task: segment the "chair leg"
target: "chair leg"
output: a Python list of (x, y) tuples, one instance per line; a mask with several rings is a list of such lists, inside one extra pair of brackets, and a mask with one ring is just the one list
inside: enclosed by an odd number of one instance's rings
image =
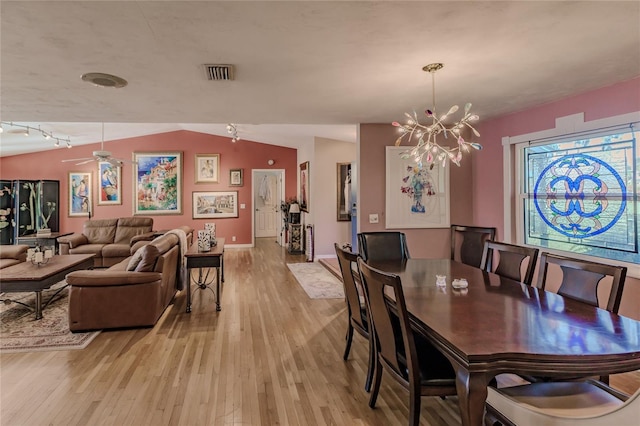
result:
[(346, 345), (345, 350), (343, 355), (343, 359), (346, 360), (348, 359), (348, 356), (350, 352), (350, 349), (352, 341), (354, 329), (351, 323), (349, 321), (347, 333), (345, 339), (346, 337)]
[(373, 382), (373, 389), (372, 387), (369, 403), (370, 408), (374, 408), (377, 398), (381, 382), (382, 372), (382, 367), (381, 363), (377, 360), (377, 356), (376, 358), (374, 379)]
[(409, 423), (410, 426), (419, 426), (420, 415), (421, 401), (421, 395), (415, 384), (411, 384), (410, 388)]
[(369, 352), (368, 367), (365, 385), (366, 392), (370, 392), (373, 378), (374, 374), (375, 362), (375, 356), (374, 345), (373, 341), (369, 338)]

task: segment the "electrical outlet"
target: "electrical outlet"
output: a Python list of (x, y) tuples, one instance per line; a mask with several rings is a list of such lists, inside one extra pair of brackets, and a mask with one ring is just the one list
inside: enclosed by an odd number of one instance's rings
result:
[(369, 217), (369, 223), (374, 224), (379, 222), (379, 219), (378, 214), (370, 214)]
[(232, 241), (235, 242), (236, 240), (236, 236), (232, 236)]

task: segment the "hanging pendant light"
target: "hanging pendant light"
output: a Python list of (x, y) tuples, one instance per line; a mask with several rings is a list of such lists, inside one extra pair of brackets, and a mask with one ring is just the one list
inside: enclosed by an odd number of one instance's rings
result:
[[(457, 105), (452, 106), (447, 113), (438, 117), (436, 112), (435, 91), (435, 73), (443, 67), (443, 63), (434, 63), (423, 67), (423, 70), (431, 74), (432, 80), (432, 109), (425, 110), (426, 117), (431, 120), (431, 124), (421, 124), (415, 111), (411, 114), (405, 113), (407, 121), (404, 125), (394, 121), (392, 125), (399, 128), (401, 135), (396, 141), (394, 145), (399, 146), (405, 136), (410, 143), (414, 137), (417, 141), (414, 148), (409, 149), (400, 155), (404, 158), (413, 158), (418, 163), (425, 163), (431, 164), (438, 161), (444, 167), (448, 161), (460, 166), (463, 152), (469, 152), (471, 148), (479, 150), (483, 147), (478, 143), (466, 141), (461, 134), (466, 126), (479, 138), (479, 132), (469, 123), (479, 120), (478, 115), (470, 114), (471, 102), (465, 105), (463, 117), (458, 121), (448, 126), (443, 122), (452, 114), (456, 113), (459, 109)], [(446, 140), (450, 135), (455, 142), (453, 146), (441, 145), (437, 138), (441, 133)]]

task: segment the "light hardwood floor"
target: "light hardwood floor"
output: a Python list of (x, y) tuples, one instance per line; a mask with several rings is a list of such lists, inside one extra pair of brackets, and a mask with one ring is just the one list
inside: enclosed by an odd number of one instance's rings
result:
[[(222, 311), (217, 313), (211, 291), (194, 290), (193, 312), (185, 314), (185, 294), (181, 291), (154, 328), (102, 332), (85, 350), (0, 355), (0, 425), (340, 425), (403, 425), (407, 424), (408, 394), (388, 377), (384, 377), (376, 409), (368, 408), (368, 395), (363, 389), (367, 358), (367, 343), (356, 333), (348, 362), (342, 359), (346, 326), (346, 309), (343, 299), (310, 300), (287, 269), (286, 262), (304, 262), (304, 256), (289, 256), (272, 238), (258, 239), (255, 249), (228, 249), (225, 253), (225, 282), (222, 294)], [(460, 423), (456, 398), (426, 398), (422, 399), (422, 425), (455, 425)], [(627, 392), (634, 391), (640, 380), (622, 380)]]

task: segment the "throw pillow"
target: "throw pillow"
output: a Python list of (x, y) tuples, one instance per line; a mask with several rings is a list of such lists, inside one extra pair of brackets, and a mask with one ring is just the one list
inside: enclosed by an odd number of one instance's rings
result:
[(138, 265), (142, 259), (142, 250), (145, 246), (138, 248), (134, 254), (129, 261), (126, 271), (135, 271)]
[(135, 269), (136, 272), (151, 272), (155, 269), (156, 262), (160, 254), (158, 248), (154, 245), (147, 245), (142, 248), (142, 256), (141, 260)]

